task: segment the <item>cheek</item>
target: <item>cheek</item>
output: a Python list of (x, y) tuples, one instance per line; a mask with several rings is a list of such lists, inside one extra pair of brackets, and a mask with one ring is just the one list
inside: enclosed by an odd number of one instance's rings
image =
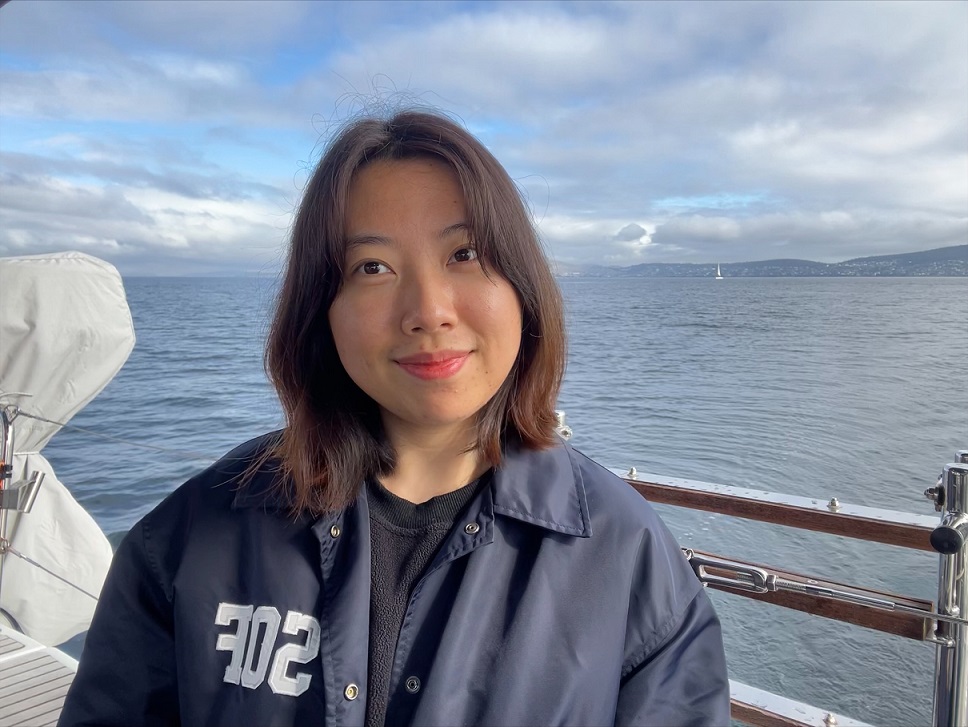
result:
[(338, 350), (341, 346), (343, 322), (343, 314), (339, 299), (335, 299), (327, 313), (327, 318), (332, 337)]
[(485, 304), (487, 308), (491, 325), (498, 339), (502, 351), (513, 359), (517, 354), (520, 347), (523, 315), (518, 295), (508, 282), (503, 281), (495, 287)]
[(362, 323), (356, 310), (343, 299), (337, 298), (331, 306), (328, 315), (328, 319), (334, 343), (341, 362), (348, 371), (354, 361), (359, 355), (359, 345), (362, 339), (359, 333)]

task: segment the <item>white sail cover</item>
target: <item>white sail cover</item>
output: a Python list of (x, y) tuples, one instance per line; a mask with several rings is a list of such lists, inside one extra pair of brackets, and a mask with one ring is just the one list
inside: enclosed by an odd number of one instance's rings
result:
[[(134, 330), (120, 275), (112, 265), (82, 253), (72, 252), (0, 259), (0, 406), (15, 404), (25, 412), (65, 424), (106, 386), (124, 364), (134, 345)], [(37, 470), (47, 473), (31, 511), (22, 515), (8, 510), (7, 535), (12, 548), (73, 584), (76, 588), (12, 554), (1, 555), (0, 608), (14, 618), (26, 635), (48, 646), (61, 643), (88, 628), (96, 602), (89, 594), (98, 595), (113, 555), (110, 544), (100, 528), (57, 479), (41, 450), (61, 426), (19, 415), (14, 421), (13, 483)]]

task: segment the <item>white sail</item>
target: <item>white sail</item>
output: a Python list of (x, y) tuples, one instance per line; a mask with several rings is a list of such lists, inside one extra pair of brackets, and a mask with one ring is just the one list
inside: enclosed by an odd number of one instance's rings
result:
[[(120, 275), (112, 265), (80, 252), (0, 259), (0, 405), (17, 404), (23, 411), (57, 422), (67, 422), (106, 386), (125, 362), (134, 344), (134, 330)], [(4, 554), (0, 576), (0, 609), (13, 618), (25, 634), (46, 645), (60, 644), (88, 627), (96, 602), (89, 594), (98, 595), (112, 557), (112, 549), (102, 530), (56, 478), (48, 461), (39, 453), (61, 426), (18, 415), (14, 422), (13, 482), (36, 470), (46, 474), (30, 513), (7, 512), (7, 535), (13, 549), (34, 561), (36, 566), (10, 553)], [(67, 583), (46, 571), (67, 579)]]
[(721, 265), (717, 264), (715, 279), (719, 280), (723, 279), (723, 277), (721, 273), (720, 266)]

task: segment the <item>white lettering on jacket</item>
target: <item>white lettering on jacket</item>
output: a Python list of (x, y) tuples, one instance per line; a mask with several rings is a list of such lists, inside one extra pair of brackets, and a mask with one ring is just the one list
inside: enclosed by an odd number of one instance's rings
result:
[(230, 626), (236, 621), (234, 632), (217, 634), (216, 650), (232, 652), (231, 660), (224, 673), (223, 681), (255, 690), (264, 683), (268, 670), (270, 687), (274, 693), (293, 697), (302, 695), (309, 687), (313, 675), (297, 671), (293, 676), (289, 675), (290, 665), (309, 663), (318, 653), (320, 638), (320, 624), (314, 617), (294, 611), (288, 611), (281, 630), (285, 635), (298, 636), (301, 631), (307, 633), (303, 642), (286, 642), (275, 648), (282, 620), (279, 612), (274, 606), (260, 606), (220, 603), (215, 618), (216, 626)]

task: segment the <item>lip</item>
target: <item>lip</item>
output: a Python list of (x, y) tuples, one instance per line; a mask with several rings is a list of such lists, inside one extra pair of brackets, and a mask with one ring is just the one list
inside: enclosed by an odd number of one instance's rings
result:
[(429, 353), (419, 353), (395, 359), (396, 363), (407, 373), (423, 380), (431, 380), (447, 378), (456, 374), (463, 366), (470, 354), (468, 351), (440, 351)]

